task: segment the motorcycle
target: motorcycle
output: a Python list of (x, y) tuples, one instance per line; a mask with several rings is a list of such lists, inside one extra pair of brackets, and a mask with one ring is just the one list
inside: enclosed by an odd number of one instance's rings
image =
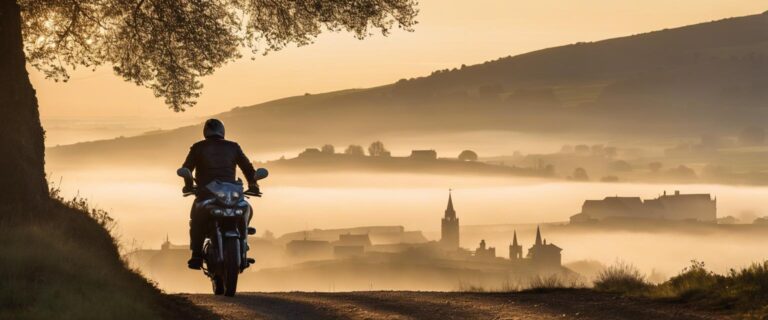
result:
[[(248, 245), (246, 236), (256, 234), (256, 229), (248, 226), (248, 221), (251, 214), (251, 207), (246, 200), (249, 196), (261, 197), (261, 193), (257, 191), (244, 191), (242, 181), (238, 179), (237, 183), (223, 182), (215, 180), (204, 186), (214, 197), (197, 200), (195, 204), (197, 210), (203, 210), (209, 214), (209, 224), (203, 248), (203, 252), (205, 265), (202, 269), (204, 274), (211, 279), (213, 291), (215, 295), (235, 296), (239, 274), (256, 261), (247, 257)], [(194, 185), (195, 180), (190, 170), (186, 168), (181, 168), (176, 173), (185, 180), (185, 186), (192, 186), (183, 191), (184, 197), (194, 195), (198, 186)], [(256, 170), (255, 177), (257, 181), (268, 177), (268, 171), (262, 167)]]

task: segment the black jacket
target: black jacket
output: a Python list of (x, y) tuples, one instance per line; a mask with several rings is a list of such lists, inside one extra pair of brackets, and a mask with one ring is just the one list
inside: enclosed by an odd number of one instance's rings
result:
[(183, 165), (183, 167), (195, 172), (195, 177), (197, 181), (198, 189), (196, 196), (200, 197), (208, 194), (205, 186), (212, 181), (217, 179), (224, 182), (236, 182), (236, 166), (239, 166), (249, 185), (255, 185), (256, 181), (254, 178), (255, 170), (253, 166), (238, 144), (234, 142), (215, 137), (212, 137), (198, 142), (192, 145), (189, 153)]

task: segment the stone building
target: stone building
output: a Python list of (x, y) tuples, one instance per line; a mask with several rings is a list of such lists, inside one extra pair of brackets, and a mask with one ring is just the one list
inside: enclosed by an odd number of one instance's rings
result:
[(664, 194), (654, 199), (642, 200), (638, 197), (607, 197), (601, 200), (585, 200), (580, 213), (569, 218), (572, 223), (578, 223), (598, 221), (609, 219), (651, 219), (686, 220), (708, 222), (715, 222), (717, 218), (716, 211), (717, 200), (712, 198), (709, 194), (682, 194), (678, 191), (671, 195)]
[(484, 259), (492, 259), (496, 258), (496, 254), (495, 249), (494, 247), (486, 247), (486, 243), (485, 240), (481, 240), (479, 246), (475, 251), (475, 255), (473, 255), (477, 258)]
[(548, 244), (544, 238), (543, 241), (540, 230), (537, 226), (537, 230), (535, 243), (529, 250), (527, 256), (531, 263), (534, 267), (543, 269), (550, 268), (557, 268), (561, 266), (561, 253), (562, 249), (555, 245), (550, 243)]

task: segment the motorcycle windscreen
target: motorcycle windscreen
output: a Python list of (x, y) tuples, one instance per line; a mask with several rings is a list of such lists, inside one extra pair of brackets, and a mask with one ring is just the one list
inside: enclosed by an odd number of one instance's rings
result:
[(206, 189), (211, 192), (215, 196), (218, 201), (227, 206), (232, 206), (236, 205), (239, 201), (243, 199), (243, 188), (242, 184), (223, 182), (215, 180), (206, 185)]

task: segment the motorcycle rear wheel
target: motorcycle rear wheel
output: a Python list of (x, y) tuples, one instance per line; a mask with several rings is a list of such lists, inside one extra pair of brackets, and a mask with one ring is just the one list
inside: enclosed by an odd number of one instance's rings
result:
[(236, 292), (238, 279), (240, 268), (239, 257), (240, 259), (240, 240), (237, 238), (226, 238), (224, 241), (224, 264), (223, 268), (224, 274), (223, 273), (224, 291), (224, 295), (230, 297), (234, 296)]

